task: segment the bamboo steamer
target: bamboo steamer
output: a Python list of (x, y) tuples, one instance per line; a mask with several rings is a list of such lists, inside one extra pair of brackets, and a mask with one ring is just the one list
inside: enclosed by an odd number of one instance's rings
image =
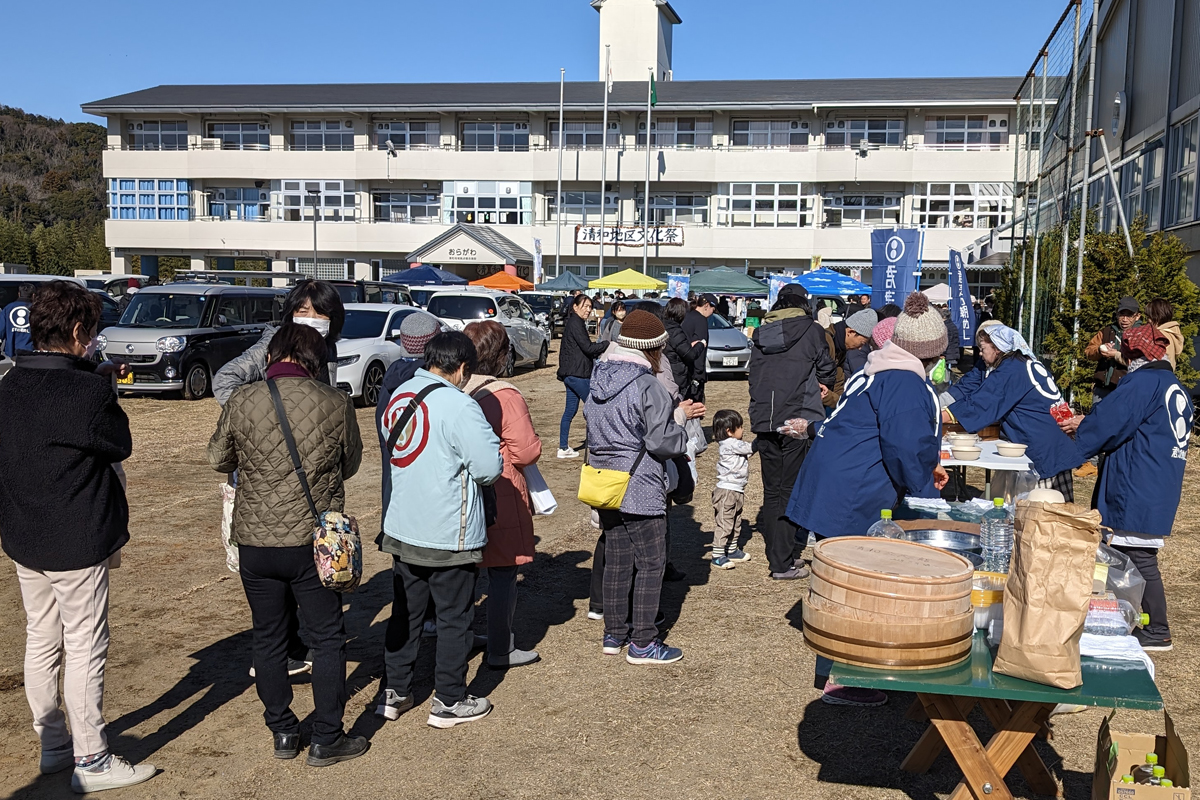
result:
[(821, 541), (814, 550), (809, 595), (803, 607), (805, 644), (818, 653), (833, 660), (862, 666), (914, 669), (941, 667), (957, 663), (969, 656), (974, 627), (971, 599), (973, 568), (969, 561), (953, 553), (918, 543), (872, 537), (840, 537)]

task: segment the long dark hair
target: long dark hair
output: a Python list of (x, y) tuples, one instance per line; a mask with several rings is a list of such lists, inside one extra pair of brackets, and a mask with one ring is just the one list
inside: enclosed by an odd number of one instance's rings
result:
[(326, 281), (304, 280), (297, 284), (286, 296), (283, 308), (283, 317), (285, 322), (290, 322), (297, 311), (308, 301), (317, 313), (330, 319), (329, 331), (325, 338), (328, 343), (333, 344), (339, 337), (345, 321), (345, 309), (336, 287)]
[(272, 338), (268, 346), (268, 363), (273, 364), (278, 363), (286, 358), (304, 368), (311, 378), (319, 378), (325, 363), (327, 346), (324, 340), (314, 328), (288, 321), (281, 326)]

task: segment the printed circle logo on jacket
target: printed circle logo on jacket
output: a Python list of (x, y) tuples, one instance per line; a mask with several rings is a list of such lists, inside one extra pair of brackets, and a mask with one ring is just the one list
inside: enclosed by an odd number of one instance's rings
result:
[(24, 332), (29, 332), (29, 308), (26, 306), (19, 306), (10, 310), (9, 317), (9, 323), (15, 331)]
[(1062, 395), (1048, 369), (1039, 361), (1031, 358), (1025, 365), (1031, 382), (1040, 394), (1053, 402), (1062, 400)]
[[(427, 406), (423, 401), (415, 411), (398, 438), (396, 445), (391, 454), (390, 463), (398, 468), (405, 468), (411, 465), (424, 450), (429, 440), (430, 425)], [(383, 415), (383, 421), (389, 433), (407, 407), (416, 395), (410, 391), (396, 395), (390, 401)]]
[(1169, 386), (1164, 396), (1171, 431), (1178, 449), (1186, 452), (1188, 447), (1193, 426), (1194, 411), (1185, 390), (1177, 383)]

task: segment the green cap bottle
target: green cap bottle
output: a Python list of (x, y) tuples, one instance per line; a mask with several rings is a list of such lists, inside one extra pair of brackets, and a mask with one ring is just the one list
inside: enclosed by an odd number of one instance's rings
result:
[(1000, 508), (1004, 506), (1004, 502), (1003, 498), (994, 498), (994, 507)]
[(1149, 625), (1150, 619), (1148, 613), (1143, 613), (1139, 615), (1139, 622), (1140, 626), (1144, 628)]
[(1165, 777), (1165, 768), (1157, 765), (1152, 768), (1152, 775), (1156, 778), (1161, 778)]
[(1169, 779), (1163, 778), (1159, 785), (1165, 788), (1173, 787), (1173, 782)]
[(1152, 766), (1158, 764), (1158, 757), (1156, 753), (1152, 752), (1151, 753), (1147, 753), (1145, 757), (1146, 759), (1145, 763)]
[(880, 513), (880, 518), (884, 520), (892, 520), (892, 513), (893, 513), (891, 509), (883, 509)]
[(1126, 784), (1134, 784), (1134, 777), (1130, 774), (1126, 774), (1121, 777), (1120, 782)]

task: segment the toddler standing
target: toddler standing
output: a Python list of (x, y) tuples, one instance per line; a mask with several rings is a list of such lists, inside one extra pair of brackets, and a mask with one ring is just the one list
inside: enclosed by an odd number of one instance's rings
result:
[(744, 493), (748, 480), (748, 462), (753, 447), (742, 440), (744, 423), (740, 414), (733, 410), (720, 410), (713, 417), (713, 427), (714, 437), (719, 446), (719, 458), (717, 464), (717, 483), (712, 495), (714, 518), (714, 535), (712, 549), (712, 566), (723, 569), (732, 569), (735, 562), (749, 561), (751, 557), (738, 548), (738, 538), (743, 507)]

